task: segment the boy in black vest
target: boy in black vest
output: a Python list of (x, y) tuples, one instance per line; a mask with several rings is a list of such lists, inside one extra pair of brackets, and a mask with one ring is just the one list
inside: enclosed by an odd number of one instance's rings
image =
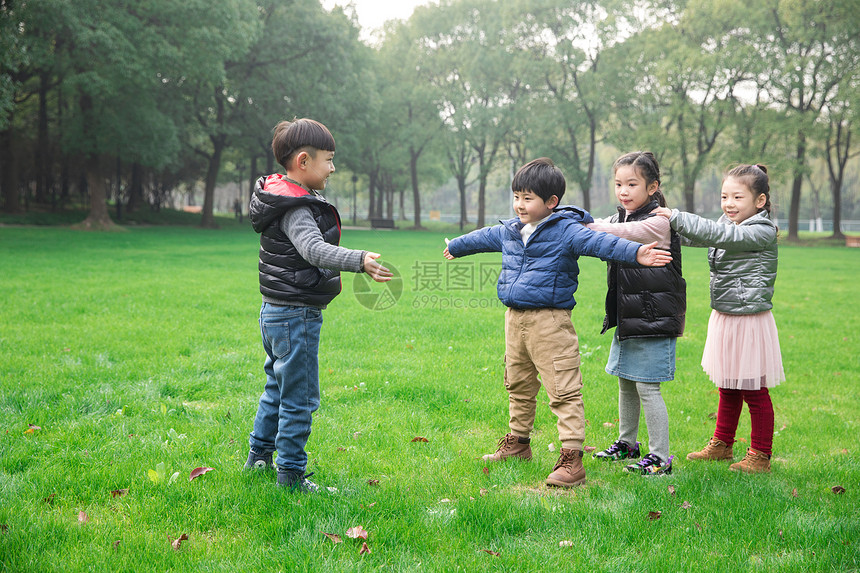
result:
[(341, 292), (340, 271), (364, 272), (377, 282), (390, 281), (392, 273), (376, 261), (380, 254), (340, 247), (340, 216), (318, 191), (324, 189), (328, 178), (335, 170), (333, 162), (335, 143), (329, 129), (310, 118), (280, 122), (275, 128), (272, 147), (275, 158), (286, 171), (286, 176), (275, 174), (258, 180), (250, 204), (250, 219), (255, 230), (260, 233), (259, 276), (262, 305), (259, 322), (266, 359), (264, 366), (267, 379), (249, 439), (250, 450), (245, 469), (273, 467), (273, 452), (277, 450), (278, 485), (306, 491), (315, 491), (318, 487), (306, 476), (307, 455), (304, 449), (311, 431), (312, 414), (319, 408), (318, 352), (323, 308)]

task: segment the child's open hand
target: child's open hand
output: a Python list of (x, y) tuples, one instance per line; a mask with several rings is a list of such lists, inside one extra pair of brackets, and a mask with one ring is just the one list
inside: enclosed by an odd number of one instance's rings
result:
[(364, 272), (368, 274), (375, 282), (387, 282), (393, 277), (393, 273), (388, 269), (375, 261), (381, 256), (379, 253), (367, 252), (364, 259)]
[(447, 246), (450, 242), (448, 238), (445, 238), (446, 247), (443, 252), (443, 256), (447, 259), (452, 261), (455, 257), (449, 253)]
[(665, 207), (658, 207), (652, 212), (662, 216), (663, 216), (667, 218), (671, 218), (672, 214), (672, 210)]
[(672, 261), (671, 255), (668, 251), (656, 248), (658, 242), (653, 242), (647, 245), (643, 245), (638, 249), (637, 256), (637, 262), (642, 265), (645, 266), (657, 267), (664, 266)]

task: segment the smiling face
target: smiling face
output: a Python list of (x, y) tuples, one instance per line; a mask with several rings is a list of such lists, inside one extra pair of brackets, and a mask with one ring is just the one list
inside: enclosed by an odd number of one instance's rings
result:
[(313, 154), (307, 151), (303, 151), (296, 156), (297, 169), (295, 173), (288, 173), (288, 176), (311, 189), (316, 190), (321, 190), (325, 189), (328, 177), (336, 170), (333, 163), (334, 151), (316, 150)]
[(641, 175), (635, 165), (623, 165), (618, 167), (615, 173), (615, 194), (617, 199), (628, 213), (635, 211), (648, 203), (651, 199), (652, 194), (659, 188), (659, 184), (655, 181), (648, 185), (645, 178)]
[(552, 212), (553, 208), (558, 205), (558, 197), (553, 195), (546, 201), (536, 194), (528, 190), (514, 191), (513, 209), (523, 224), (535, 223), (549, 216)]
[(763, 193), (755, 197), (753, 191), (746, 185), (736, 178), (730, 177), (723, 182), (721, 194), (721, 207), (726, 217), (735, 224), (739, 224), (750, 217), (754, 215), (763, 208), (767, 198)]

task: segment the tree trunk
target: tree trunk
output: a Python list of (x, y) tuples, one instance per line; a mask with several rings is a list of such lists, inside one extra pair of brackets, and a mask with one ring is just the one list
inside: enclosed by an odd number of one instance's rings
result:
[(458, 188), (460, 204), (459, 230), (463, 231), (464, 227), (467, 223), (466, 185), (466, 177), (461, 175), (456, 176)]
[(206, 228), (219, 228), (214, 218), (214, 192), (217, 181), (217, 176), (220, 169), (220, 163), (226, 140), (225, 136), (212, 137), (213, 147), (213, 152), (209, 159), (204, 192), (204, 201), (202, 210), (201, 227)]
[(414, 220), (414, 229), (421, 229), (421, 205), (417, 169), (418, 157), (420, 152), (416, 153), (414, 149), (410, 146), (410, 171), (413, 196)]
[(42, 204), (46, 204), (50, 203), (46, 180), (48, 171), (52, 167), (47, 164), (46, 157), (49, 145), (48, 138), (48, 123), (47, 100), (49, 79), (47, 73), (40, 74), (38, 108), (37, 146), (35, 152), (35, 158), (36, 202)]
[(9, 214), (16, 214), (22, 211), (19, 198), (18, 187), (17, 165), (15, 157), (15, 147), (11, 144), (13, 137), (12, 119), (10, 113), (9, 124), (9, 128), (0, 132), (0, 190), (2, 191), (3, 203), (3, 212)]
[(832, 238), (835, 239), (844, 240), (845, 236), (841, 229), (841, 193), (843, 182), (841, 173), (840, 176), (835, 180), (831, 180), (831, 191), (833, 203), (833, 231)]
[(88, 217), (78, 226), (86, 230), (114, 230), (118, 228), (110, 218), (107, 205), (107, 189), (104, 177), (101, 170), (98, 156), (91, 156), (85, 161), (86, 179), (90, 200), (90, 211)]
[[(126, 206), (126, 212), (129, 213), (135, 212), (143, 203), (143, 192), (142, 169), (139, 163), (136, 162), (132, 164), (131, 173), (131, 178), (129, 183), (128, 200)], [(118, 196), (117, 201), (121, 200)]]
[(799, 237), (798, 230), (799, 214), (803, 176), (802, 171), (805, 164), (806, 143), (805, 136), (801, 131), (798, 136), (795, 166), (796, 173), (794, 177), (792, 188), (789, 216), (789, 233), (788, 237), (789, 241), (798, 241)]

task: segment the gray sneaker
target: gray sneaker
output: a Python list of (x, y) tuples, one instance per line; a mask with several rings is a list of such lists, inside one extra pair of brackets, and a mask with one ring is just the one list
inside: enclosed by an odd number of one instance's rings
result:
[(313, 476), (313, 472), (306, 474), (302, 471), (296, 471), (279, 468), (277, 479), (278, 486), (289, 488), (292, 491), (298, 491), (304, 493), (315, 493), (320, 487), (306, 478)]
[(243, 468), (245, 470), (269, 470), (274, 469), (273, 458), (273, 452), (263, 453), (259, 453), (251, 449), (249, 452), (248, 459)]

